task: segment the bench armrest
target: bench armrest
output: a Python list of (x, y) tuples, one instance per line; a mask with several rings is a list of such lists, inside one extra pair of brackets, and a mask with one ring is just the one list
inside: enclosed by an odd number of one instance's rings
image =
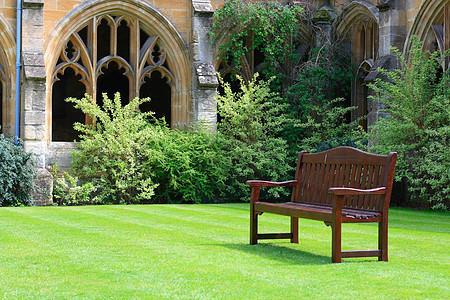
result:
[(370, 189), (358, 189), (352, 188), (336, 187), (332, 187), (328, 189), (328, 193), (331, 194), (339, 196), (352, 195), (382, 195), (386, 193), (386, 187), (382, 187)]
[(282, 186), (287, 187), (293, 187), (296, 185), (297, 181), (298, 180), (292, 180), (281, 182), (274, 182), (258, 180), (249, 180), (245, 182), (247, 183), (246, 184), (251, 187), (278, 187)]

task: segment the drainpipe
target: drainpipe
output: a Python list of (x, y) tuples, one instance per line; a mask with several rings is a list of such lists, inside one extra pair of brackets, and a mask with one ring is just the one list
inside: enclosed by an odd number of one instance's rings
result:
[(18, 140), (20, 133), (20, 96), (21, 74), (21, 44), (22, 34), (21, 36), (22, 30), (22, 0), (17, 0), (17, 16), (16, 21), (17, 19), (16, 34), (16, 82), (15, 117), (15, 128), (16, 144), (18, 144)]

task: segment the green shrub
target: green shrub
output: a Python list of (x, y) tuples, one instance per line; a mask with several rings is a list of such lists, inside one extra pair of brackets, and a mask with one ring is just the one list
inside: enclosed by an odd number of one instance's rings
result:
[(188, 129), (170, 129), (164, 124), (157, 122), (150, 127), (152, 134), (148, 136), (145, 153), (146, 158), (145, 169), (152, 171), (152, 178), (158, 185), (155, 191), (154, 202), (184, 203), (195, 203), (216, 201), (224, 192), (225, 182), (228, 175), (228, 165), (223, 163), (225, 159), (222, 150), (222, 140), (219, 135), (210, 131), (200, 123)]
[[(348, 107), (349, 103), (350, 93), (352, 75), (351, 54), (344, 49), (343, 45), (337, 42), (330, 42), (319, 48), (313, 48), (310, 52), (310, 58), (299, 67), (295, 81), (287, 90), (286, 95), (281, 101), (285, 106), (284, 113), (289, 122), (284, 126), (281, 136), (288, 142), (291, 155), (295, 155), (300, 150), (314, 151), (322, 142), (331, 147), (351, 143), (346, 141), (355, 139), (361, 140), (360, 134), (361, 130), (356, 123), (348, 121), (350, 113), (356, 107)], [(358, 146), (360, 142), (353, 143)]]
[(431, 207), (437, 209), (448, 209), (450, 205), (450, 93), (450, 74), (448, 70), (440, 77), (438, 72), (440, 65), (449, 51), (444, 56), (437, 52), (422, 51), (422, 44), (415, 37), (410, 52), (410, 62), (405, 60), (398, 49), (393, 49), (401, 65), (400, 69), (392, 71), (380, 70), (387, 80), (383, 81), (379, 79), (369, 86), (375, 91), (374, 99), (384, 104), (387, 116), (379, 120), (371, 129), (372, 150), (383, 154), (393, 151), (397, 151), (399, 155), (395, 180), (405, 182), (409, 192), (408, 206)]
[(76, 108), (80, 109), (96, 122), (93, 126), (77, 123), (73, 127), (82, 133), (80, 136), (79, 149), (73, 152), (73, 170), (77, 177), (89, 178), (92, 182), (96, 189), (96, 195), (98, 203), (138, 203), (153, 196), (157, 184), (152, 180), (151, 171), (143, 167), (147, 159), (144, 154), (146, 150), (148, 133), (148, 115), (138, 111), (138, 106), (149, 99), (135, 99), (123, 107), (118, 92), (113, 100), (108, 99), (107, 95), (103, 93), (103, 107), (98, 106), (89, 95), (82, 99), (70, 98), (66, 101), (74, 102)]
[[(229, 164), (230, 171), (228, 179), (227, 194), (232, 197), (243, 198), (248, 196), (249, 190), (245, 185), (246, 180), (253, 179), (262, 179), (274, 181), (285, 180), (292, 169), (288, 164), (295, 161), (295, 157), (289, 157), (286, 142), (277, 136), (285, 121), (281, 114), (282, 105), (277, 105), (278, 96), (270, 91), (270, 81), (257, 81), (257, 73), (252, 80), (247, 84), (238, 76), (241, 83), (241, 92), (234, 94), (231, 90), (230, 84), (221, 81), (224, 87), (224, 95), (217, 96), (218, 108), (218, 114), (223, 118), (217, 128), (224, 138), (224, 148), (227, 158), (222, 164)], [(272, 196), (280, 197), (279, 190), (271, 189)]]
[(31, 200), (31, 193), (35, 190), (33, 183), (36, 176), (36, 172), (34, 166), (34, 155), (31, 153), (27, 153), (23, 148), (23, 143), (19, 138), (16, 146), (14, 137), (6, 138), (1, 133), (0, 138), (0, 206), (16, 206), (29, 205)]
[(364, 150), (367, 150), (367, 134), (359, 124), (359, 119), (350, 122), (346, 122), (346, 115), (356, 107), (344, 107), (339, 104), (345, 100), (341, 98), (337, 98), (324, 105), (311, 107), (312, 116), (307, 116), (307, 121), (304, 123), (300, 123), (295, 124), (296, 129), (302, 132), (303, 137), (300, 142), (302, 149), (311, 152), (318, 152), (323, 151), (340, 146), (350, 146)]
[(53, 178), (53, 200), (55, 204), (62, 205), (77, 205), (96, 204), (97, 202), (94, 193), (97, 188), (91, 181), (89, 181), (81, 185), (77, 176), (73, 176), (68, 172), (63, 172), (62, 175), (58, 173), (58, 165), (54, 165), (51, 171)]

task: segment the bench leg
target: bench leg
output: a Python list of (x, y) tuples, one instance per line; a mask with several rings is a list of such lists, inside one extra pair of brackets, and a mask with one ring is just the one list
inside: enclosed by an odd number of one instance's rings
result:
[(388, 224), (387, 219), (383, 219), (383, 221), (377, 224), (379, 225), (378, 230), (378, 237), (379, 241), (378, 243), (381, 254), (378, 258), (379, 261), (388, 261)]
[(257, 235), (258, 215), (256, 214), (251, 210), (250, 221), (250, 244), (252, 245), (257, 244)]
[(255, 187), (251, 189), (250, 208), (250, 244), (252, 245), (257, 244), (258, 238), (258, 233), (257, 235), (258, 229), (257, 230), (258, 225), (258, 215), (255, 211), (255, 202), (257, 202), (259, 197), (260, 189), (259, 187)]
[(291, 235), (292, 233), (291, 243), (299, 243), (298, 236), (298, 218), (296, 217), (291, 217)]
[(341, 263), (342, 254), (341, 247), (341, 229), (342, 225), (341, 222), (333, 222), (332, 227), (332, 263)]

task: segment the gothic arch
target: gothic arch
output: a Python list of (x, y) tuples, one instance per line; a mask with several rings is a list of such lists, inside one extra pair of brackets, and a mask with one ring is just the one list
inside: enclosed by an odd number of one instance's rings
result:
[[(424, 42), (424, 48), (430, 49), (430, 43), (436, 40), (436, 50), (443, 52), (445, 50), (450, 49), (450, 2), (447, 0), (425, 0), (422, 4), (414, 20), (405, 42), (404, 53), (407, 58), (410, 48), (411, 50), (411, 40), (412, 36), (417, 36), (419, 40)], [(436, 25), (442, 26), (442, 29), (437, 30)], [(447, 62), (447, 66), (442, 66), (445, 68), (450, 68), (448, 60)], [(442, 31), (440, 33), (436, 32), (440, 30)], [(443, 36), (446, 35), (446, 40)]]
[[(335, 31), (338, 37), (339, 37), (351, 45), (353, 63), (357, 66), (352, 83), (351, 105), (359, 108), (352, 112), (352, 119), (354, 120), (368, 115), (369, 112), (368, 89), (365, 82), (365, 78), (374, 64), (378, 57), (379, 29), (379, 13), (376, 7), (372, 4), (363, 0), (355, 1), (349, 4), (344, 8), (334, 24)], [(360, 119), (360, 124), (366, 131), (368, 127), (366, 119)]]
[(7, 135), (14, 135), (15, 96), (15, 59), (16, 45), (14, 35), (14, 31), (8, 24), (8, 23), (1, 14), (0, 17), (0, 108), (1, 132)]
[(334, 22), (334, 26), (336, 34), (342, 38), (346, 38), (351, 32), (353, 25), (365, 20), (371, 20), (378, 24), (379, 24), (379, 13), (377, 8), (371, 3), (367, 1), (361, 0), (353, 1), (345, 6), (342, 10), (339, 15)]
[[(130, 96), (139, 94), (139, 86), (152, 72), (157, 71), (165, 76), (171, 88), (171, 126), (189, 124), (192, 107), (190, 100), (190, 88), (191, 76), (189, 59), (187, 47), (181, 36), (169, 20), (156, 10), (154, 6), (143, 1), (131, 0), (115, 0), (111, 1), (100, 0), (86, 2), (77, 7), (60, 22), (50, 36), (45, 46), (45, 55), (47, 78), (47, 87), (50, 92), (55, 78), (55, 72), (71, 65), (79, 64), (78, 69), (83, 78), (81, 81), (86, 85), (88, 93), (93, 94), (92, 86), (88, 86), (84, 81), (93, 82), (100, 70), (96, 67), (108, 66), (112, 61), (125, 69), (125, 76), (130, 77), (133, 71), (135, 77), (134, 86), (130, 86)], [(123, 20), (138, 28), (130, 33), (139, 45), (139, 29), (149, 36), (142, 48), (133, 50), (138, 54), (131, 58), (135, 63), (134, 69), (126, 62), (115, 56), (115, 52), (110, 56), (104, 57), (102, 61), (89, 64), (88, 60), (92, 60), (92, 53), (85, 46), (77, 32), (101, 18), (109, 18), (108, 22), (119, 22)], [(153, 50), (156, 40), (161, 50), (159, 54), (164, 58), (155, 62), (142, 56)], [(61, 66), (61, 56), (70, 41), (75, 49), (72, 56)], [(52, 102), (52, 94), (47, 92), (47, 110), (51, 112)], [(51, 119), (51, 113), (46, 124), (50, 135)], [(74, 60), (76, 55), (82, 56)]]

